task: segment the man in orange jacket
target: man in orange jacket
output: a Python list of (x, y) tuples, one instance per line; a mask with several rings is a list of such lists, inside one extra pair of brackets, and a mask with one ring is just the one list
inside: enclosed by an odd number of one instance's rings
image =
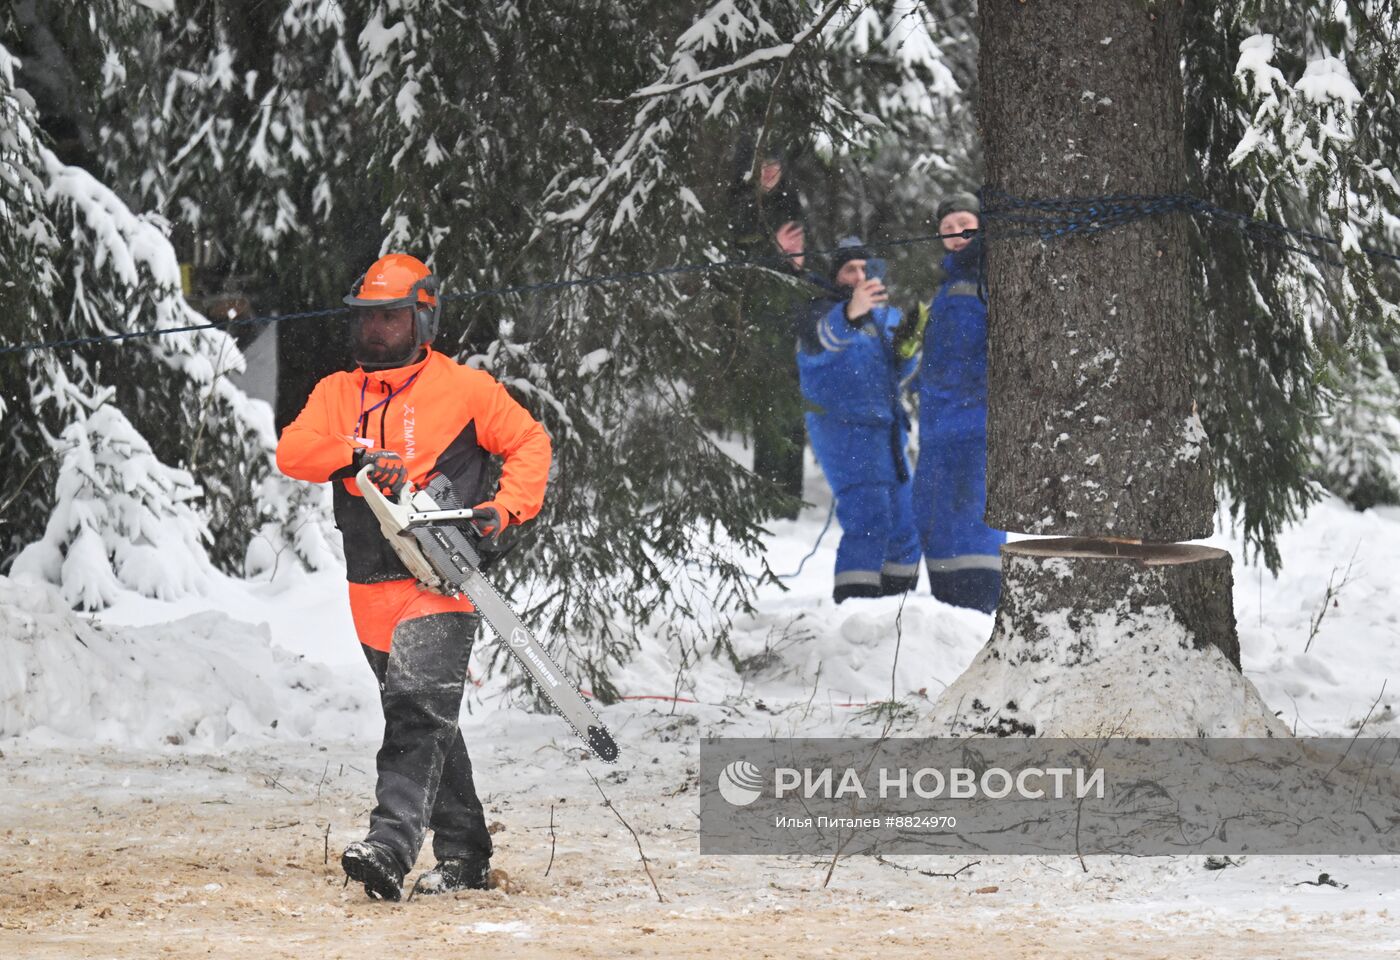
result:
[[(334, 482), (334, 517), (343, 537), (351, 611), (361, 645), (379, 684), (386, 728), (377, 758), (376, 802), (367, 839), (347, 846), (341, 861), (347, 876), (362, 883), (370, 897), (400, 900), (404, 875), (414, 866), (429, 828), (438, 865), (419, 878), (415, 891), (433, 893), (486, 886), (492, 843), (473, 781), (470, 759), (457, 724), (471, 646), (479, 618), (468, 598), (431, 593), (413, 579), (381, 532), (353, 477), (368, 464), (372, 481), (387, 494), (397, 494), (406, 480), (420, 487), (433, 472), (447, 475), (463, 503), (475, 503), (477, 533), (493, 544), (506, 527), (534, 518), (541, 507), (551, 460), (551, 443), (543, 428), (488, 373), (461, 365), (431, 348), (440, 315), (437, 282), (423, 262), (403, 254), (389, 254), (370, 266), (345, 302), (354, 307), (353, 344), (357, 370), (329, 375), (317, 384), (302, 412), (283, 432), (277, 448), (277, 466), (290, 477), (311, 482)], [(494, 497), (488, 490), (491, 454), (505, 459)]]

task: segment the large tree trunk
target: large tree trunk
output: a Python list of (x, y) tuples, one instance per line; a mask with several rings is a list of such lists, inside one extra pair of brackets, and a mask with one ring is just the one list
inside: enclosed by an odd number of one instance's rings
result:
[[(993, 218), (987, 225), (989, 306), (988, 523), (996, 528), (1071, 538), (1015, 543), (1003, 548), (1003, 590), (992, 638), (967, 671), (940, 696), (930, 717), (933, 734), (1229, 736), (1287, 735), (1240, 672), (1228, 553), (1173, 543), (1210, 534), (1215, 508), (1205, 436), (1194, 406), (1186, 226), (1181, 214), (1168, 214), (1095, 234), (1049, 239), (997, 235), (1009, 225)], [(1115, 194), (1170, 194), (1184, 190), (1183, 86), (1179, 65), (1181, 5), (1127, 0), (982, 0), (980, 117), (985, 141), (989, 209), (1008, 203), (998, 193), (1029, 199)]]
[[(1193, 405), (1186, 224), (1180, 213), (1144, 220), (1097, 235), (1053, 239), (995, 239), (1000, 223), (989, 222), (989, 446), (987, 520), (995, 528), (1032, 533), (1177, 541), (1209, 535), (1215, 507), (1204, 434)], [(980, 111), (989, 188), (1019, 197), (1038, 198), (1126, 193), (1180, 193), (1184, 188), (1183, 87), (1179, 65), (1182, 16), (1179, 4), (1120, 0), (1066, 2), (990, 0), (981, 4)]]

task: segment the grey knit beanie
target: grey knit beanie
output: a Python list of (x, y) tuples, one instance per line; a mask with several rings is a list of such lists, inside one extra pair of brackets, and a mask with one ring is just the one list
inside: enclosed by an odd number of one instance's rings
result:
[(829, 277), (833, 282), (837, 275), (845, 264), (853, 260), (869, 260), (871, 256), (861, 239), (855, 236), (847, 236), (838, 241), (836, 252), (830, 258)]
[(936, 209), (935, 223), (941, 222), (943, 218), (954, 212), (968, 212), (980, 216), (980, 204), (976, 195), (966, 192), (956, 192), (946, 197), (941, 201)]

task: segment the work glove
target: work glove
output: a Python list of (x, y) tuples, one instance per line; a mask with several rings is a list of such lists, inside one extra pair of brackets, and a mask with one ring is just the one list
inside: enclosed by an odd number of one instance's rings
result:
[(356, 451), (356, 474), (367, 464), (373, 466), (367, 478), (386, 496), (397, 497), (407, 479), (406, 467), (400, 455), (394, 451), (382, 449)]
[(476, 505), (473, 509), (473, 516), (470, 522), (473, 528), (482, 541), (494, 547), (498, 544), (502, 533), (513, 520), (512, 514), (493, 500)]
[(896, 355), (902, 360), (908, 360), (917, 354), (922, 348), (925, 331), (931, 315), (930, 306), (926, 304), (919, 304), (917, 310), (903, 318), (893, 333), (893, 342)]

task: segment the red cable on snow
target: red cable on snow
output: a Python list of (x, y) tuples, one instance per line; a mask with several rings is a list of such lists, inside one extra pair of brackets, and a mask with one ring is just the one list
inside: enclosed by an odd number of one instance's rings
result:
[[(623, 696), (618, 699), (623, 700), (658, 700), (670, 702), (691, 703), (700, 703), (700, 701), (692, 699), (663, 695), (634, 695), (632, 696)], [(597, 699), (596, 695), (590, 690), (579, 688), (579, 693), (590, 699)]]
[[(636, 695), (622, 696), (617, 699), (624, 701), (653, 700), (682, 703), (693, 703), (698, 704), (703, 702), (694, 699), (678, 697), (667, 695)], [(849, 702), (843, 703), (831, 704), (837, 707), (865, 707), (871, 705), (866, 702)], [(597, 700), (596, 696), (592, 691), (579, 687), (579, 693), (591, 700)]]

